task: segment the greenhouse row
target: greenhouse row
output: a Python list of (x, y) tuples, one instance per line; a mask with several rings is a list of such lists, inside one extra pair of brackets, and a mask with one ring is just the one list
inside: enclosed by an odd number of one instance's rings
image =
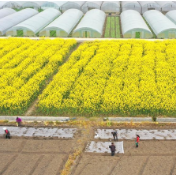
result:
[(146, 11), (142, 16), (138, 11), (134, 10), (126, 10), (119, 15), (121, 16), (107, 16), (105, 12), (98, 9), (94, 9), (90, 10), (85, 14), (81, 11), (77, 9), (72, 9), (66, 10), (63, 14), (58, 10), (54, 8), (48, 8), (40, 13), (36, 10), (31, 8), (27, 8), (20, 11), (16, 11), (9, 8), (0, 9), (0, 35), (13, 36), (25, 36), (29, 37), (34, 36), (59, 37), (72, 37), (95, 38), (105, 37), (108, 38), (172, 38), (176, 38), (176, 10), (169, 11), (165, 15), (158, 10), (154, 10)]
[(103, 11), (96, 9), (90, 10), (84, 15), (82, 11), (75, 9), (70, 9), (66, 11), (62, 14), (59, 10), (52, 8), (48, 8), (40, 13), (34, 9), (28, 8), (22, 10), (18, 12), (16, 12), (8, 8), (0, 10), (0, 16), (6, 16), (0, 19), (0, 35), (15, 36), (20, 32), (25, 36), (36, 36), (37, 33), (40, 36), (50, 36), (50, 31), (56, 31), (56, 37), (66, 37), (72, 32), (74, 37), (101, 37), (103, 33), (103, 27), (106, 19), (106, 15)]
[(0, 9), (5, 8), (11, 8), (20, 9), (29, 8), (33, 8), (37, 10), (40, 9), (44, 10), (48, 8), (54, 8), (61, 11), (62, 12), (64, 12), (70, 9), (77, 9), (85, 13), (90, 10), (94, 9), (98, 9), (103, 11), (106, 13), (114, 13), (119, 14), (124, 11), (129, 10), (135, 10), (139, 12), (140, 14), (144, 14), (147, 11), (152, 10), (156, 10), (160, 11), (165, 14), (169, 11), (174, 10), (176, 10), (176, 1), (0, 1)]
[(176, 17), (175, 19), (176, 14), (176, 10), (173, 10), (169, 12), (164, 15), (159, 11), (157, 10), (153, 10), (147, 11), (143, 14), (143, 18), (139, 12), (132, 10), (129, 10), (122, 12), (121, 17), (122, 29), (122, 33), (125, 38), (152, 38), (154, 34), (156, 37), (157, 38), (176, 38)]

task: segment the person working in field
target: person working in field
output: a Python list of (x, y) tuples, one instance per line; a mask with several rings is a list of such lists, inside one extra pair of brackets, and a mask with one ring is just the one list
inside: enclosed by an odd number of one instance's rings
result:
[(118, 135), (116, 130), (115, 129), (112, 133), (114, 139), (115, 140), (113, 141), (118, 140), (118, 136), (116, 135)]
[(4, 130), (6, 135), (6, 140), (7, 138), (10, 139), (10, 134), (9, 130), (5, 127), (2, 129)]
[(136, 147), (137, 149), (140, 137), (139, 135), (136, 135)]
[(114, 156), (115, 155), (116, 147), (113, 142), (112, 144), (111, 142), (111, 145), (109, 147), (111, 151), (111, 156)]
[(16, 120), (17, 126), (21, 126), (22, 120), (21, 118), (17, 117)]

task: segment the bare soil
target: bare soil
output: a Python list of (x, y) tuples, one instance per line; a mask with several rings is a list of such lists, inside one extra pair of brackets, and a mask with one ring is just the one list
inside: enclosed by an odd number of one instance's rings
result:
[[(131, 140), (123, 140), (124, 144), (124, 154), (116, 154), (115, 156), (111, 156), (107, 153), (100, 154), (96, 153), (87, 153), (83, 152), (77, 160), (72, 169), (72, 175), (130, 175), (176, 175), (176, 141), (172, 140), (171, 141), (161, 140), (163, 141), (155, 140), (150, 140), (140, 141), (138, 149), (135, 146), (135, 141)], [(48, 140), (28, 138), (27, 139), (21, 138), (4, 139), (0, 138), (0, 175), (56, 175), (60, 174), (69, 156), (73, 151), (77, 144), (76, 141), (79, 137), (78, 136), (72, 140), (48, 139)], [(92, 141), (93, 139), (93, 134), (88, 134)]]
[(111, 175), (158, 175), (156, 174), (163, 175), (171, 175), (176, 173), (176, 141), (160, 141), (155, 140), (151, 141), (140, 141), (139, 148), (135, 148), (135, 141), (124, 141), (124, 154), (117, 154), (114, 156), (108, 156), (111, 154), (82, 153), (83, 154), (78, 162), (72, 172), (73, 175)]
[(74, 144), (73, 140), (45, 140), (23, 139), (0, 139), (0, 174), (7, 175), (34, 175), (56, 175), (60, 174), (61, 171), (66, 162)]

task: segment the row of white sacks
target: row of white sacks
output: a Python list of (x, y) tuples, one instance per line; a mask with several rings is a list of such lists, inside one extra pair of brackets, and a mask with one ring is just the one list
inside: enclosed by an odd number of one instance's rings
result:
[[(96, 9), (88, 11), (85, 15), (81, 11), (76, 9), (72, 9), (68, 10), (62, 14), (57, 9), (49, 8), (40, 13), (34, 9), (28, 8), (17, 12), (11, 9), (8, 8), (0, 10), (0, 35), (9, 35), (16, 36), (18, 30), (22, 30), (24, 36), (35, 36), (39, 32), (39, 36), (50, 36), (50, 31), (56, 31), (56, 36), (61, 37), (67, 37), (73, 30), (73, 37), (84, 37), (86, 31), (87, 37), (92, 37), (94, 38), (101, 37), (106, 17), (105, 13), (103, 11)], [(144, 13), (143, 18), (137, 11), (131, 10), (122, 12), (121, 16), (121, 21), (122, 31), (123, 37), (128, 38), (135, 38), (136, 31), (141, 33), (140, 38), (152, 38), (153, 35), (151, 31), (144, 20), (145, 19), (157, 37), (158, 38), (176, 38), (176, 10), (173, 10), (164, 15), (160, 12), (156, 10), (151, 10)], [(7, 15), (4, 18), (3, 14)], [(7, 11), (5, 12), (2, 13), (2, 11)], [(9, 10), (9, 15), (7, 12)]]
[(130, 10), (135, 10), (142, 14), (147, 11), (153, 9), (151, 10), (156, 10), (161, 11), (165, 13), (171, 10), (176, 10), (176, 1), (0, 1), (0, 9), (3, 8), (19, 8), (17, 9), (24, 8), (32, 7), (35, 9), (39, 9), (39, 8), (43, 9), (50, 8), (55, 8), (64, 12), (69, 9), (76, 9), (80, 10), (84, 13), (91, 9), (98, 9), (103, 11), (107, 13), (115, 13), (120, 14), (121, 11)]

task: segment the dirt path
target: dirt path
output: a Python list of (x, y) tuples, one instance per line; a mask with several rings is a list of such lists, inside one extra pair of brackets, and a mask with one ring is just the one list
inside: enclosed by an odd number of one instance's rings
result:
[[(25, 116), (30, 116), (35, 115), (37, 107), (37, 105), (39, 101), (38, 97), (32, 104), (31, 102), (31, 105), (28, 109), (24, 115)], [(67, 62), (71, 54), (79, 47), (80, 43), (78, 43), (77, 46), (70, 50), (70, 51), (67, 55), (65, 59), (61, 65), (58, 67), (60, 67), (66, 62)], [(57, 71), (47, 80), (46, 79), (46, 83), (45, 86), (41, 89), (40, 93), (44, 92), (43, 91), (46, 87), (53, 79), (53, 77), (57, 74), (59, 70)]]
[(25, 114), (25, 116), (31, 116), (36, 109), (38, 101), (39, 101), (38, 97), (32, 104), (29, 108)]

